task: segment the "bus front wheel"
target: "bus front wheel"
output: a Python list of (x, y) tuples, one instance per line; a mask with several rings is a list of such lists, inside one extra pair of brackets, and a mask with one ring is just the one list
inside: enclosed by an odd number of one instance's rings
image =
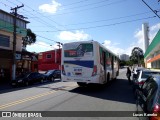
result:
[(77, 82), (77, 84), (81, 87), (87, 86), (86, 85), (86, 83), (81, 82)]

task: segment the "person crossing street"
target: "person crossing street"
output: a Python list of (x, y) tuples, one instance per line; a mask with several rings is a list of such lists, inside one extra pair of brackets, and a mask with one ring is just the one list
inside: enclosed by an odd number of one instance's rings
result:
[(129, 83), (131, 83), (131, 78), (130, 80), (131, 75), (131, 71), (129, 67), (127, 67), (127, 71), (126, 75), (128, 79)]

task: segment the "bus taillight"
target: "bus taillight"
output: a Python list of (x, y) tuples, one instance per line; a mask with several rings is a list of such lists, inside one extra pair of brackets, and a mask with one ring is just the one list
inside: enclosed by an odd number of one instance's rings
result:
[(64, 68), (64, 65), (62, 65), (62, 74), (65, 75), (66, 75)]
[(94, 65), (93, 69), (92, 76), (95, 76), (97, 73), (97, 65)]

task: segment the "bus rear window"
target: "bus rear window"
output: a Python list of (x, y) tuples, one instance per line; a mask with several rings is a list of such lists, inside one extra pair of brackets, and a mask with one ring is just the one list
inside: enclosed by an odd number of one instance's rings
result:
[(73, 44), (69, 43), (71, 44), (66, 44), (63, 46), (64, 52), (64, 57), (83, 57), (88, 56), (89, 57), (93, 56), (93, 44), (89, 43), (71, 43)]

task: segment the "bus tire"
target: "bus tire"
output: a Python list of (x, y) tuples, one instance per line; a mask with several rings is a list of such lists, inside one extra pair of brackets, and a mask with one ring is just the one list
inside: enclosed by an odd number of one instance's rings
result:
[(108, 72), (107, 77), (107, 84), (110, 80), (110, 74)]
[(29, 86), (29, 81), (25, 81), (24, 85), (25, 83), (25, 86)]
[(81, 87), (87, 86), (86, 85), (86, 83), (81, 82), (77, 82), (77, 84)]

